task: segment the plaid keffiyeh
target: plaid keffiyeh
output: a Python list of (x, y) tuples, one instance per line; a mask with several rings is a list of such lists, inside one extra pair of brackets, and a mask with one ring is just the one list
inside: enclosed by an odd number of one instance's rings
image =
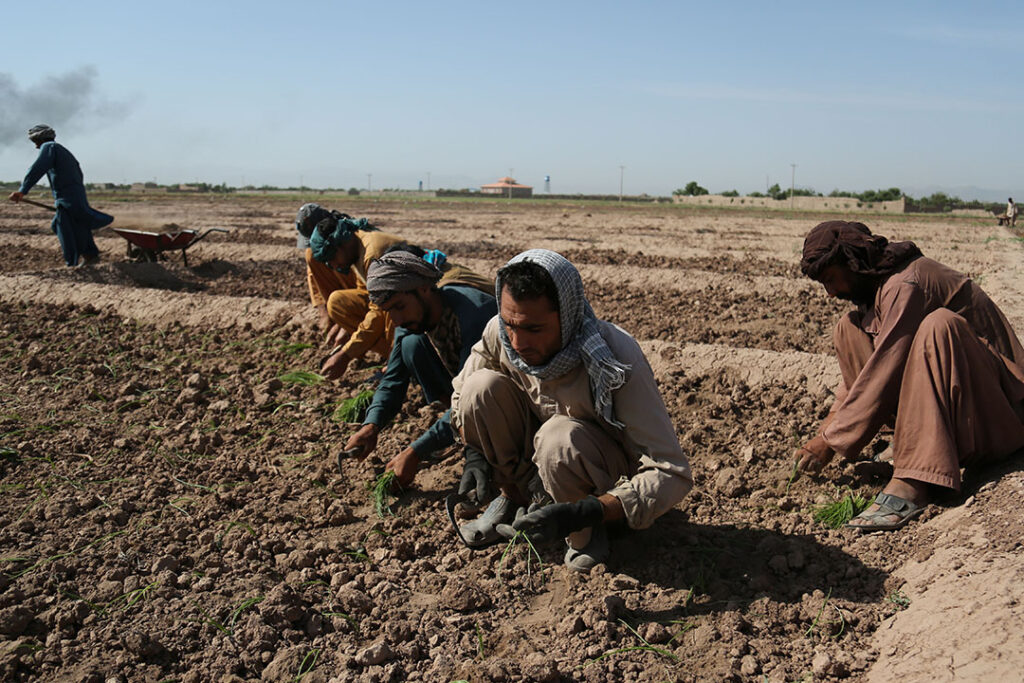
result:
[[(615, 419), (612, 393), (625, 383), (630, 366), (619, 362), (600, 334), (595, 314), (585, 296), (581, 278), (576, 268), (559, 253), (543, 249), (532, 249), (515, 256), (508, 264), (526, 261), (539, 265), (550, 274), (558, 290), (562, 349), (544, 366), (529, 366), (512, 348), (504, 322), (499, 315), (499, 335), (506, 354), (515, 367), (542, 380), (553, 379), (561, 376), (583, 363), (587, 370), (596, 412), (610, 425), (620, 428), (624, 425)], [(502, 282), (499, 276), (496, 282), (496, 298), (501, 299)]]

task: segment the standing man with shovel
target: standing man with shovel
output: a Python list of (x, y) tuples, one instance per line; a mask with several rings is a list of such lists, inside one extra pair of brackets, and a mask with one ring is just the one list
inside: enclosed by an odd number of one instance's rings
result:
[(47, 125), (41, 124), (28, 130), (28, 137), (40, 151), (37, 159), (27, 173), (18, 191), (10, 193), (9, 201), (35, 203), (23, 198), (43, 175), (47, 175), (55, 201), (55, 213), (52, 223), (52, 228), (59, 240), (66, 265), (70, 267), (96, 264), (99, 260), (99, 252), (92, 236), (92, 231), (107, 226), (115, 219), (111, 216), (89, 207), (80, 164), (68, 149), (55, 142), (55, 131)]

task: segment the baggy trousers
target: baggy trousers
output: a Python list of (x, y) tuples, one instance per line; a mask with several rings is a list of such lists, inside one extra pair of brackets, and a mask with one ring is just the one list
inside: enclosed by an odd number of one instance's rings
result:
[(76, 207), (68, 207), (58, 203), (51, 226), (59, 241), (66, 266), (75, 266), (81, 257), (93, 257), (98, 255), (99, 251), (93, 237), (88, 214)]
[[(517, 486), (525, 493), (525, 485), (535, 466), (545, 488), (555, 502), (575, 502), (589, 495), (599, 495), (613, 488), (620, 477), (633, 475), (629, 460), (622, 446), (596, 424), (557, 414), (542, 422), (534, 413), (528, 396), (509, 376), (482, 368), (470, 375), (464, 383), (459, 408), (465, 443), (481, 451), (494, 469), (494, 481), (503, 488)], [(591, 532), (586, 529), (569, 536), (569, 543), (576, 548), (584, 547)]]
[[(961, 484), (960, 467), (998, 460), (1024, 447), (1024, 407), (1011, 401), (1004, 389), (1019, 381), (1007, 369), (1002, 358), (977, 336), (963, 317), (941, 307), (924, 318), (913, 339), (899, 390), (893, 447), (894, 478), (917, 480), (960, 491)], [(834, 339), (841, 372), (846, 386), (851, 387), (873, 351), (871, 337), (857, 326), (853, 315), (847, 314), (837, 325)]]
[[(328, 316), (331, 322), (352, 333), (360, 327), (369, 312), (369, 301), (367, 289), (358, 286), (354, 272), (350, 273), (350, 277), (343, 277), (339, 280), (352, 283), (347, 288), (338, 288), (339, 278), (337, 273), (328, 265), (318, 262), (307, 256), (306, 260), (310, 277), (311, 300), (315, 301), (312, 289), (325, 301)], [(394, 337), (394, 326), (389, 316), (382, 312), (385, 318), (384, 332), (368, 350), (375, 352), (387, 359)]]

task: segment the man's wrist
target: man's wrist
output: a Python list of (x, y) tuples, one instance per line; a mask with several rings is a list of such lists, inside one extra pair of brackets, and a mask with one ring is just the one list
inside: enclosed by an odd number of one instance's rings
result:
[(597, 498), (602, 505), (603, 513), (603, 521), (608, 522), (615, 521), (624, 518), (625, 514), (621, 500), (617, 497), (611, 494), (606, 493)]

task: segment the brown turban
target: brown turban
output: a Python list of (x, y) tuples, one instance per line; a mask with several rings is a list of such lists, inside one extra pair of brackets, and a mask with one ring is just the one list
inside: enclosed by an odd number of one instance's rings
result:
[(367, 273), (367, 286), (370, 301), (376, 304), (380, 304), (387, 300), (397, 292), (404, 292), (412, 290), (423, 285), (434, 285), (443, 275), (437, 267), (414, 254), (406, 251), (396, 250), (385, 254), (371, 263)]
[(873, 235), (864, 223), (848, 221), (826, 221), (818, 225), (810, 231), (805, 239), (801, 264), (802, 273), (818, 281), (823, 270), (830, 265), (846, 265), (854, 272), (873, 277), (885, 277), (899, 271), (909, 263), (922, 255), (920, 249), (911, 241), (891, 243), (883, 236)]

